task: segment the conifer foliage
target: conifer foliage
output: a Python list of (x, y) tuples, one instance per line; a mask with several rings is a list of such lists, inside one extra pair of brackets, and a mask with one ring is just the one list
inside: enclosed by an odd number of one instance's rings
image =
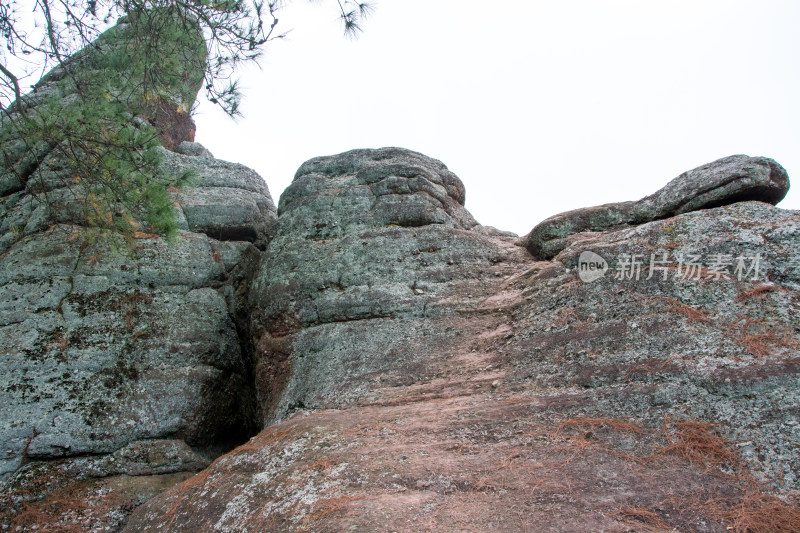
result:
[[(284, 36), (276, 32), (281, 1), (209, 0), (14, 0), (0, 4), (0, 36), (5, 42), (0, 61), (0, 197), (25, 189), (50, 210), (53, 221), (76, 222), (129, 234), (141, 231), (173, 236), (178, 228), (169, 190), (190, 184), (191, 175), (170, 176), (163, 171), (161, 145), (171, 149), (187, 136), (185, 131), (172, 137), (167, 129), (182, 125), (194, 131), (190, 116), (198, 90), (205, 88), (206, 97), (231, 115), (239, 114), (240, 93), (234, 75), (240, 64), (257, 60), (267, 42)], [(370, 7), (367, 3), (336, 0), (346, 35), (354, 35)], [(48, 71), (27, 95), (23, 83)]]

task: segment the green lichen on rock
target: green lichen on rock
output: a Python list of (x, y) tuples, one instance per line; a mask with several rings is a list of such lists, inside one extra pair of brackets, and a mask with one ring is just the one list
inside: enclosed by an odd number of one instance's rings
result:
[[(62, 490), (95, 513), (74, 526), (81, 530), (116, 529), (134, 506), (204, 466), (211, 459), (247, 438), (257, 427), (254, 387), (235, 314), (240, 281), (248, 276), (241, 263), (256, 261), (277, 211), (263, 179), (249, 168), (214, 159), (204, 147), (190, 141), (194, 126), (188, 113), (203, 79), (206, 49), (198, 26), (172, 9), (128, 18), (43, 78), (37, 87), (0, 115), (0, 476), (0, 523), (42, 529), (50, 501), (62, 501)], [(193, 176), (191, 188), (175, 189), (187, 175)], [(157, 51), (147, 48), (157, 40)]]
[(4, 193), (26, 189), (61, 222), (73, 222), (128, 233), (143, 231), (172, 236), (177, 229), (176, 213), (168, 188), (188, 185), (191, 175), (187, 172), (175, 175), (164, 171), (161, 145), (173, 150), (183, 140), (193, 140), (194, 126), (189, 114), (205, 73), (206, 47), (198, 24), (175, 8), (164, 8), (130, 15), (74, 56), (66, 60), (42, 79), (33, 91), (11, 106), (0, 120), (0, 182)]

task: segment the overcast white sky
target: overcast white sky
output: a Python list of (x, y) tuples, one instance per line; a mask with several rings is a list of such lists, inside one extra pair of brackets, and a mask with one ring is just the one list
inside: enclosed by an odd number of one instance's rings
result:
[(359, 40), (343, 39), (333, 4), (296, 1), (280, 14), (282, 30), (292, 29), (288, 39), (270, 45), (259, 69), (244, 71), (244, 118), (235, 123), (205, 101), (197, 108), (197, 139), (220, 158), (251, 166), (264, 177), (276, 202), (301, 163), (314, 156), (333, 154), (355, 148), (401, 146), (441, 160), (465, 182), (468, 208), (480, 223), (523, 234), (544, 218), (563, 211), (615, 201), (633, 200), (654, 192), (681, 172), (735, 152), (773, 157), (799, 182), (780, 206), (800, 210), (800, 0), (567, 0), (495, 2), (466, 0), (379, 0)]

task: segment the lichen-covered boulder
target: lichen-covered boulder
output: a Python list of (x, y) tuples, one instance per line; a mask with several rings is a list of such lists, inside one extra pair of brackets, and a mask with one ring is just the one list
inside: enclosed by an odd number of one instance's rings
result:
[[(469, 279), (431, 284), (430, 313), (419, 319), (407, 303), (392, 316), (304, 323), (295, 312), (303, 308), (301, 280), (331, 259), (331, 269), (350, 245), (377, 245), (378, 230), (334, 242), (305, 271), (296, 263), (297, 285), (272, 293), (285, 299), (296, 333), (286, 338), (262, 339), (260, 344), (286, 356), (269, 360), (275, 370), (304, 376), (277, 393), (299, 400), (291, 417), (269, 427), (195, 477), (153, 498), (133, 513), (125, 531), (267, 530), (272, 531), (384, 530), (633, 531), (794, 531), (800, 525), (799, 468), (800, 323), (795, 312), (800, 281), (797, 258), (800, 213), (782, 210), (760, 201), (690, 212), (624, 229), (578, 236), (550, 262), (507, 253)], [(408, 265), (421, 276), (436, 264), (435, 251)], [(587, 276), (585, 252), (592, 261), (607, 263), (598, 276)], [(383, 247), (386, 265), (397, 261), (392, 240)], [(500, 250), (509, 237), (484, 236)], [(384, 282), (367, 272), (361, 278), (378, 287)], [(468, 277), (455, 258), (450, 271)]]
[(374, 385), (377, 374), (387, 379), (412, 380), (424, 370), (430, 354), (427, 337), (442, 327), (438, 317), (451, 314), (458, 301), (466, 303), (475, 288), (504, 270), (495, 266), (505, 260), (514, 263), (525, 260), (526, 252), (513, 245), (511, 236), (478, 225), (464, 207), (464, 185), (441, 162), (399, 147), (373, 150), (358, 150), (305, 162), (280, 199), (278, 224), (259, 271), (252, 284), (249, 304), (251, 329), (256, 340), (256, 380), (265, 421), (279, 420), (297, 408), (345, 405), (364, 395)]
[[(30, 489), (27, 497), (7, 501), (9, 513), (26, 499), (42, 497), (42, 492), (30, 488), (32, 467), (44, 477), (44, 465), (78, 456), (112, 454), (133, 443), (177, 438), (201, 457), (165, 467), (167, 473), (193, 470), (258, 429), (252, 380), (235, 320), (237, 296), (235, 284), (230, 284), (245, 256), (259, 253), (253, 244), (275, 214), (268, 195), (232, 188), (240, 196), (257, 197), (263, 207), (226, 231), (205, 227), (209, 234), (182, 230), (172, 243), (153, 235), (143, 235), (130, 242), (77, 225), (56, 224), (45, 230), (21, 236), (0, 258), (0, 450), (0, 479), (6, 495)], [(97, 467), (94, 478), (112, 476), (114, 471)], [(236, 211), (242, 199), (233, 197), (226, 209)]]
[[(95, 189), (82, 187), (85, 176), (75, 174), (73, 162), (57, 145), (26, 146), (26, 139), (14, 139), (14, 115), (0, 123), (5, 143), (0, 151), (0, 256), (0, 523), (11, 528), (74, 528), (90, 530), (119, 527), (134, 506), (207, 465), (210, 460), (243, 441), (260, 428), (246, 334), (241, 329), (243, 284), (268, 239), (277, 212), (263, 179), (247, 167), (214, 159), (206, 149), (178, 135), (169, 123), (136, 108), (135, 128), (151, 136), (154, 127), (166, 147), (179, 147), (181, 154), (156, 146), (163, 174), (176, 177), (191, 170), (192, 185), (167, 189), (167, 205), (173, 204), (178, 231), (172, 240), (150, 232), (146, 220), (93, 208)], [(63, 73), (55, 72), (13, 108), (19, 113), (22, 106), (29, 117), (46, 111), (46, 95), (58, 95), (67, 106), (75, 98)], [(187, 72), (159, 94), (176, 110), (180, 104), (190, 107), (202, 78)], [(92, 53), (100, 53), (112, 34), (126, 31), (124, 25), (102, 38), (97, 47), (73, 60), (68, 68), (92, 68)], [(130, 224), (128, 231), (120, 233), (91, 219), (92, 213), (101, 213), (113, 224)]]
[(711, 208), (743, 201), (762, 201), (775, 205), (784, 198), (789, 188), (789, 181), (785, 169), (770, 158), (736, 155), (723, 158), (683, 173), (654, 194), (635, 202), (614, 203), (562, 213), (549, 218), (537, 225), (520, 241), (536, 258), (549, 260), (568, 245), (567, 237), (581, 232), (606, 231), (653, 221), (697, 210)]

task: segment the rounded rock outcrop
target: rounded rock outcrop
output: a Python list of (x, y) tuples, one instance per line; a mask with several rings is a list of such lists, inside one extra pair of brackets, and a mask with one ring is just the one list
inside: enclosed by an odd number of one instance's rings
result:
[[(186, 138), (165, 138), (159, 127), (170, 128), (164, 121), (135, 118), (125, 126), (161, 139), (163, 146), (153, 146), (164, 174), (175, 177), (191, 170), (194, 185), (165, 189), (166, 203), (174, 206), (176, 233), (171, 240), (152, 232), (136, 210), (125, 223), (136, 230), (123, 233), (93, 225), (85, 207), (96, 191), (79, 187), (88, 180), (76, 175), (71, 157), (81, 158), (47, 143), (26, 147), (27, 139), (16, 137), (15, 120), (22, 120), (13, 111), (0, 122), (5, 143), (0, 148), (0, 397), (0, 523), (49, 529), (48, 518), (60, 525), (61, 503), (68, 493), (73, 509), (95, 509), (71, 524), (77, 528), (116, 529), (135, 505), (208, 465), (209, 460), (246, 439), (259, 428), (251, 370), (237, 321), (237, 296), (246, 267), (266, 244), (276, 210), (264, 180), (249, 168), (215, 159), (200, 144), (183, 142), (178, 153), (165, 149)], [(41, 82), (37, 89), (12, 108), (32, 116), (48, 113), (47, 100), (60, 95), (60, 106), (81, 105), (71, 111), (92, 116), (91, 101), (78, 102), (63, 69), (90, 68), (109, 40), (125, 33), (125, 26), (107, 31), (98, 43)], [(175, 116), (180, 103), (189, 109), (203, 77), (191, 72), (173, 72), (175, 82), (159, 92)], [(40, 505), (46, 510), (31, 516), (28, 505)], [(129, 118), (149, 110), (134, 105)], [(121, 73), (108, 71), (109, 80)], [(181, 112), (183, 123), (191, 119)]]
[(260, 401), (266, 422), (277, 421), (299, 407), (339, 406), (354, 402), (373, 386), (369, 376), (376, 372), (401, 374), (408, 365), (424, 365), (423, 351), (405, 349), (422, 341), (402, 332), (409, 320), (420, 333), (429, 330), (450, 308), (441, 302), (465, 298), (505, 263), (525, 260), (526, 252), (513, 245), (511, 237), (478, 225), (464, 206), (464, 185), (442, 162), (401, 148), (359, 149), (332, 156), (315, 158), (303, 164), (281, 197), (275, 233), (250, 291), (251, 329), (257, 337), (256, 370)]
[(568, 246), (570, 236), (584, 232), (609, 231), (674, 216), (693, 211), (712, 208), (744, 201), (760, 201), (775, 205), (783, 199), (789, 190), (789, 178), (784, 168), (774, 160), (764, 157), (751, 157), (744, 155), (732, 155), (682, 173), (657, 192), (640, 200), (608, 204), (561, 213), (545, 220), (533, 228), (520, 242), (538, 259), (551, 259)]

